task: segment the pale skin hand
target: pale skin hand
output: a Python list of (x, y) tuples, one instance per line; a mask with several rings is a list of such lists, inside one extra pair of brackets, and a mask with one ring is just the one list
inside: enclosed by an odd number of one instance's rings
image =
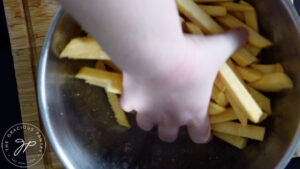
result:
[(154, 125), (158, 125), (159, 132), (159, 136), (163, 141), (171, 142), (175, 140), (177, 136), (179, 127), (186, 125), (188, 129), (191, 139), (196, 143), (204, 143), (208, 141), (210, 137), (210, 133), (209, 120), (207, 114), (207, 109), (214, 80), (220, 67), (233, 52), (246, 42), (247, 36), (247, 32), (243, 29), (237, 29), (224, 34), (212, 36), (183, 35), (175, 2), (174, 0), (108, 0), (58, 0), (64, 7), (103, 47), (112, 59), (123, 70), (123, 92), (121, 100), (121, 105), (125, 111), (137, 110), (137, 122), (140, 128), (149, 131)]

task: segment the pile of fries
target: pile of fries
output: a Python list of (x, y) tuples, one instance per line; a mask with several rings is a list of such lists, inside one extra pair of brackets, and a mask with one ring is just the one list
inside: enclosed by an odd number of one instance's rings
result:
[[(256, 125), (272, 115), (270, 99), (260, 92), (277, 92), (283, 89), (293, 88), (292, 80), (284, 73), (283, 67), (280, 63), (270, 64), (258, 64), (259, 59), (257, 57), (261, 50), (272, 45), (272, 42), (259, 34), (259, 30), (256, 11), (253, 6), (244, 1), (236, 2), (232, 0), (176, 0), (180, 15), (180, 20), (183, 26), (183, 30), (187, 33), (207, 35), (222, 33), (232, 28), (243, 27), (247, 29), (249, 33), (249, 38), (248, 42), (245, 46), (234, 53), (220, 69), (217, 77), (215, 81), (208, 110), (212, 130), (214, 135), (236, 147), (241, 149), (245, 147), (248, 139), (263, 141), (265, 133), (265, 127)], [(127, 119), (126, 114), (121, 108), (119, 104), (119, 95), (122, 94), (122, 73), (110, 60), (108, 56), (92, 37), (79, 37), (71, 40), (60, 54), (60, 58), (81, 59), (91, 59), (98, 60), (94, 68), (88, 67), (82, 67), (75, 77), (84, 80), (89, 84), (105, 88), (108, 99), (115, 114), (115, 118), (120, 125), (130, 128), (130, 125)], [(108, 68), (113, 71), (107, 71)]]

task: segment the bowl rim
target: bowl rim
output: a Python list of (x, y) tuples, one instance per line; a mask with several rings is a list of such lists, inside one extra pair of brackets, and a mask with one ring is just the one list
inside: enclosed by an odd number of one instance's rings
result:
[[(61, 18), (65, 12), (63, 8), (60, 5), (51, 22), (44, 40), (43, 45), (41, 51), (38, 70), (37, 83), (37, 96), (41, 119), (46, 133), (54, 151), (57, 155), (59, 159), (65, 167), (71, 169), (77, 168), (70, 162), (69, 157), (67, 157), (62, 147), (58, 141), (54, 133), (51, 125), (49, 116), (50, 114), (47, 107), (45, 93), (46, 93), (45, 88), (45, 76), (47, 65), (46, 67), (47, 62), (48, 54), (55, 30)], [(298, 125), (297, 134), (284, 155), (281, 159), (277, 164), (276, 168), (281, 169), (285, 167), (291, 159), (300, 144), (300, 125)], [(284, 7), (289, 9), (288, 11), (292, 17), (292, 19), (297, 27), (298, 35), (300, 35), (300, 18), (293, 5), (289, 0), (282, 0)]]

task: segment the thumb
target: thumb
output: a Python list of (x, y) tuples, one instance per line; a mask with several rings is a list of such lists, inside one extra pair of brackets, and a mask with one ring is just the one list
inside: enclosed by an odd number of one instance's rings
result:
[(192, 38), (193, 43), (196, 44), (196, 50), (197, 48), (200, 54), (201, 54), (205, 53), (207, 56), (206, 60), (215, 65), (221, 66), (235, 51), (241, 47), (247, 42), (248, 38), (248, 32), (245, 28), (239, 27), (241, 28), (236, 28), (229, 31), (225, 33), (221, 34), (206, 36), (205, 37), (197, 35), (193, 35), (189, 38)]

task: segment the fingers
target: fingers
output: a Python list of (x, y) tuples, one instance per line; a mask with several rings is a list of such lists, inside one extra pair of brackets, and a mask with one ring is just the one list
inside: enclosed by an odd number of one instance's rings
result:
[(192, 35), (186, 36), (189, 42), (190, 41), (195, 46), (195, 50), (202, 56), (205, 57), (206, 60), (205, 60), (208, 64), (213, 65), (221, 66), (235, 51), (241, 47), (247, 42), (248, 38), (248, 33), (246, 29), (242, 28), (237, 28), (229, 31), (223, 34), (214, 35), (208, 36)]
[(196, 121), (193, 122), (187, 126), (190, 137), (193, 142), (198, 143), (206, 143), (210, 141), (211, 137), (210, 125), (208, 117), (206, 116), (203, 120), (199, 121), (196, 122)]
[(160, 125), (159, 127), (158, 125), (159, 138), (164, 141), (167, 142), (171, 142), (175, 141), (178, 135), (178, 132), (179, 128), (174, 126), (173, 128), (173, 126), (169, 127), (167, 127)]
[(150, 114), (145, 113), (137, 112), (136, 119), (138, 126), (142, 129), (146, 131), (150, 131), (153, 127), (154, 126), (153, 119), (153, 118), (148, 115)]

